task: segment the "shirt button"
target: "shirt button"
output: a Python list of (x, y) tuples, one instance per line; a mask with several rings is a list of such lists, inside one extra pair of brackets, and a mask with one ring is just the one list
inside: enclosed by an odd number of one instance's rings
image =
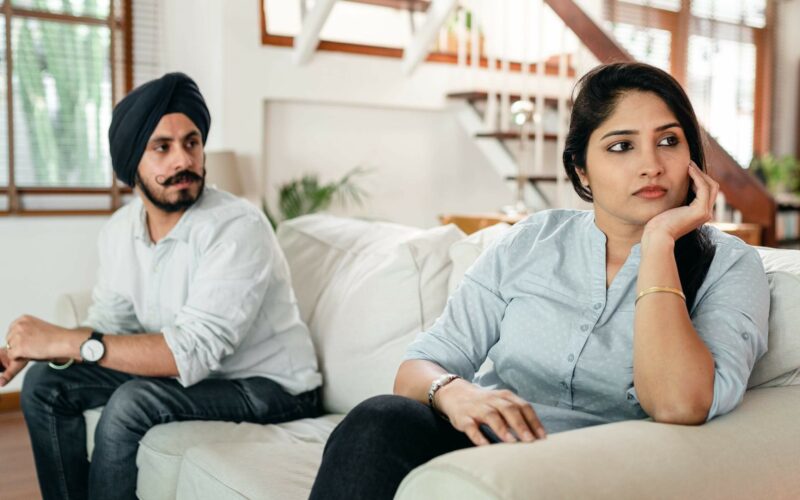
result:
[(568, 385), (567, 383), (562, 381), (561, 384), (560, 384), (563, 389), (565, 389), (569, 386)]
[(569, 362), (575, 361), (574, 360), (575, 358), (573, 354), (569, 354), (568, 358), (567, 358)]
[(595, 310), (599, 310), (602, 306), (602, 303), (595, 303), (593, 307)]
[(587, 324), (583, 324), (585, 325), (581, 325), (580, 330), (581, 328), (581, 331), (585, 332), (589, 329), (589, 325)]
[(744, 340), (748, 340), (749, 339), (749, 335), (746, 333), (744, 333), (743, 332), (742, 337)]
[(629, 400), (633, 400), (634, 398), (633, 394), (628, 393), (627, 395), (627, 399)]

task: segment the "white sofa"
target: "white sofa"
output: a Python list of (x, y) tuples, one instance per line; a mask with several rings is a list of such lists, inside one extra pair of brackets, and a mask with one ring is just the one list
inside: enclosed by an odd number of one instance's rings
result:
[[(467, 237), (452, 225), (423, 230), (389, 224), (315, 215), (287, 222), (279, 228), (278, 237), (289, 262), (302, 315), (310, 327), (323, 371), (325, 416), (277, 425), (241, 424), (197, 421), (160, 425), (146, 433), (137, 456), (139, 471), (137, 494), (143, 499), (223, 499), (230, 498), (303, 499), (308, 497), (327, 436), (350, 408), (373, 394), (391, 393), (393, 378), (405, 348), (416, 333), (433, 322), (465, 271), (487, 244), (508, 230), (501, 224)], [(800, 251), (761, 249), (772, 292), (769, 352), (757, 365), (741, 408), (700, 427), (684, 427), (641, 421), (622, 422), (552, 435), (545, 441), (528, 444), (508, 444), (457, 451), (438, 458), (410, 473), (395, 497), (403, 500), (425, 498), (464, 500), (474, 499), (603, 498), (800, 498)], [(58, 306), (61, 325), (75, 324), (83, 318), (90, 298), (86, 292), (63, 297)], [(87, 425), (94, 428), (100, 409), (86, 412)]]

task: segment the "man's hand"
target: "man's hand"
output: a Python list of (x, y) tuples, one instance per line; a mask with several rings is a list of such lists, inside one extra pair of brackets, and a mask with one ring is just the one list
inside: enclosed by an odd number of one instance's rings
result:
[(436, 406), (450, 419), (451, 423), (456, 429), (465, 433), (475, 445), (490, 444), (479, 428), (479, 424), (487, 424), (504, 442), (517, 442), (514, 433), (522, 442), (529, 442), (546, 437), (546, 433), (534, 410), (530, 404), (509, 390), (488, 390), (480, 388), (466, 381), (458, 379), (441, 388), (436, 394)]
[(11, 360), (5, 347), (2, 348), (0, 348), (0, 387), (5, 386), (27, 365), (28, 361), (24, 359), (20, 360)]
[(12, 322), (6, 337), (7, 356), (13, 361), (26, 360), (48, 360), (56, 358), (75, 358), (79, 356), (78, 350), (81, 342), (86, 338), (85, 332), (63, 328), (29, 315), (25, 315)]

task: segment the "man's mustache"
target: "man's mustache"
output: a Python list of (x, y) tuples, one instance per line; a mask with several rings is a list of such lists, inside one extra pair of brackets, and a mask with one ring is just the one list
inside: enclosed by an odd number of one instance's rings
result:
[(165, 179), (160, 176), (156, 178), (156, 182), (161, 186), (166, 187), (179, 183), (187, 181), (192, 181), (199, 182), (203, 180), (203, 177), (195, 173), (188, 170), (185, 170)]

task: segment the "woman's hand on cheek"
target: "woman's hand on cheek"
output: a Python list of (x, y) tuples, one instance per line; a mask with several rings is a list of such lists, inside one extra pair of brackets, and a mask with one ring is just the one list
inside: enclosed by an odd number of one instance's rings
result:
[(654, 217), (646, 224), (642, 240), (643, 244), (655, 235), (668, 237), (674, 241), (711, 220), (713, 216), (713, 208), (719, 188), (719, 184), (699, 169), (691, 160), (687, 171), (692, 182), (690, 187), (695, 193), (695, 199), (687, 206), (681, 206), (666, 211)]

